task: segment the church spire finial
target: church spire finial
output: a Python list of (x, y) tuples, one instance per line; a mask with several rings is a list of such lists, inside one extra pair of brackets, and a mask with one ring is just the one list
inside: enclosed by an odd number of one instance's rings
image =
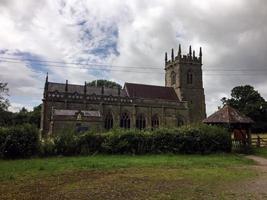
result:
[(189, 49), (189, 54), (191, 58), (192, 55), (192, 49), (190, 44)]
[(44, 95), (43, 93), (44, 97), (46, 97), (46, 93), (48, 90), (48, 73), (47, 71), (46, 77), (44, 89)]
[(202, 48), (200, 46), (199, 57), (200, 62), (202, 65)]
[(48, 71), (46, 74), (46, 83), (48, 83)]
[(168, 60), (167, 53), (166, 51), (165, 53), (165, 64), (166, 64)]
[(172, 47), (171, 56), (172, 61), (174, 61), (174, 51)]
[(84, 87), (84, 94), (88, 93), (87, 92), (87, 87), (86, 89), (87, 84), (85, 80)]
[(69, 91), (68, 90), (68, 80), (66, 80), (65, 88), (65, 92)]

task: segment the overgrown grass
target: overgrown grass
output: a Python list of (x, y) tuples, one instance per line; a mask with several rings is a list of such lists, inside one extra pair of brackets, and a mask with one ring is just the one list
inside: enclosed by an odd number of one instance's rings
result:
[[(78, 157), (60, 157), (40, 158), (20, 160), (0, 160), (0, 199), (90, 199), (94, 200), (101, 199), (122, 200), (127, 199), (131, 200), (142, 199), (158, 200), (159, 199), (169, 200), (178, 199), (233, 199), (233, 194), (230, 189), (234, 187), (239, 188), (242, 181), (253, 180), (259, 175), (248, 166), (254, 162), (241, 156), (232, 154), (190, 155), (142, 155), (137, 156), (121, 155), (101, 155)], [(240, 196), (237, 192), (234, 197)]]
[(267, 147), (262, 147), (260, 148), (253, 148), (253, 154), (267, 158)]
[(0, 160), (0, 181), (19, 178), (32, 177), (55, 174), (68, 171), (87, 170), (104, 170), (124, 168), (165, 167), (193, 169), (225, 168), (237, 166), (246, 165), (253, 163), (252, 161), (236, 155), (228, 154), (215, 154), (213, 155), (158, 155), (130, 156), (126, 155), (101, 155), (82, 157), (62, 157), (42, 158), (14, 160)]

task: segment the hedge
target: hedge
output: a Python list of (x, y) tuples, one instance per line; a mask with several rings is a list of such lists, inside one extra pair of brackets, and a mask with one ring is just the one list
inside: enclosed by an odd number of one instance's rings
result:
[(39, 154), (39, 146), (40, 148), (38, 129), (35, 127), (29, 124), (25, 124), (23, 125), (7, 128), (0, 128), (0, 157), (13, 159), (14, 158), (21, 158), (28, 157)]
[(114, 154), (144, 154), (151, 153), (155, 154), (160, 153), (199, 153), (203, 154), (215, 152), (231, 152), (231, 138), (229, 133), (224, 129), (218, 127), (205, 125), (196, 125), (194, 126), (184, 126), (180, 128), (175, 128), (171, 129), (163, 128), (157, 129), (153, 131), (147, 130), (141, 131), (133, 129), (118, 129), (112, 130), (106, 133), (101, 133), (87, 132), (81, 135), (78, 135), (74, 133), (65, 133), (56, 137), (54, 141), (55, 154), (66, 155), (76, 155), (78, 154), (89, 155), (97, 153)]
[(143, 130), (143, 131), (132, 129), (117, 129), (104, 133), (87, 132), (80, 134), (73, 132), (64, 132), (55, 137), (42, 140), (39, 139), (38, 134), (38, 130), (34, 127), (30, 125), (23, 125), (9, 128), (0, 128), (0, 157), (5, 158), (20, 158), (29, 157), (35, 155), (43, 156), (62, 155), (68, 156), (73, 155), (90, 155), (98, 153), (111, 154), (147, 154), (172, 153), (177, 154), (181, 153), (185, 154), (199, 153), (204, 154), (216, 152), (227, 152), (231, 151), (231, 137), (227, 130), (218, 127), (205, 125), (195, 125), (185, 126), (178, 128), (161, 128), (153, 130)]

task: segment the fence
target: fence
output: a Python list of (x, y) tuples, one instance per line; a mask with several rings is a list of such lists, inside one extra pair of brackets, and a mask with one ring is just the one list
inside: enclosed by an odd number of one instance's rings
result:
[(257, 136), (252, 136), (251, 141), (251, 145), (257, 147), (267, 147), (267, 135), (265, 136), (266, 135), (262, 136), (256, 135)]

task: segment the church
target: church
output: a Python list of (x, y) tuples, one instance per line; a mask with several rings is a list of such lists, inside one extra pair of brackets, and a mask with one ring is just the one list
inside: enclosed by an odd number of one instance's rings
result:
[(186, 55), (182, 55), (181, 48), (180, 44), (176, 54), (172, 48), (170, 60), (165, 52), (165, 86), (161, 86), (131, 83), (125, 83), (123, 88), (111, 88), (92, 86), (87, 84), (81, 85), (68, 84), (68, 80), (64, 83), (49, 82), (47, 75), (46, 79), (43, 96), (41, 123), (41, 131), (43, 136), (48, 135), (54, 135), (67, 130), (71, 130), (79, 132), (90, 130), (94, 130), (102, 132), (114, 128), (123, 128), (154, 129), (160, 127), (175, 127), (190, 123), (197, 123), (202, 121), (206, 117), (205, 102), (202, 73), (202, 49), (199, 50), (199, 56), (195, 56), (195, 50), (193, 53), (190, 45), (189, 51)]

